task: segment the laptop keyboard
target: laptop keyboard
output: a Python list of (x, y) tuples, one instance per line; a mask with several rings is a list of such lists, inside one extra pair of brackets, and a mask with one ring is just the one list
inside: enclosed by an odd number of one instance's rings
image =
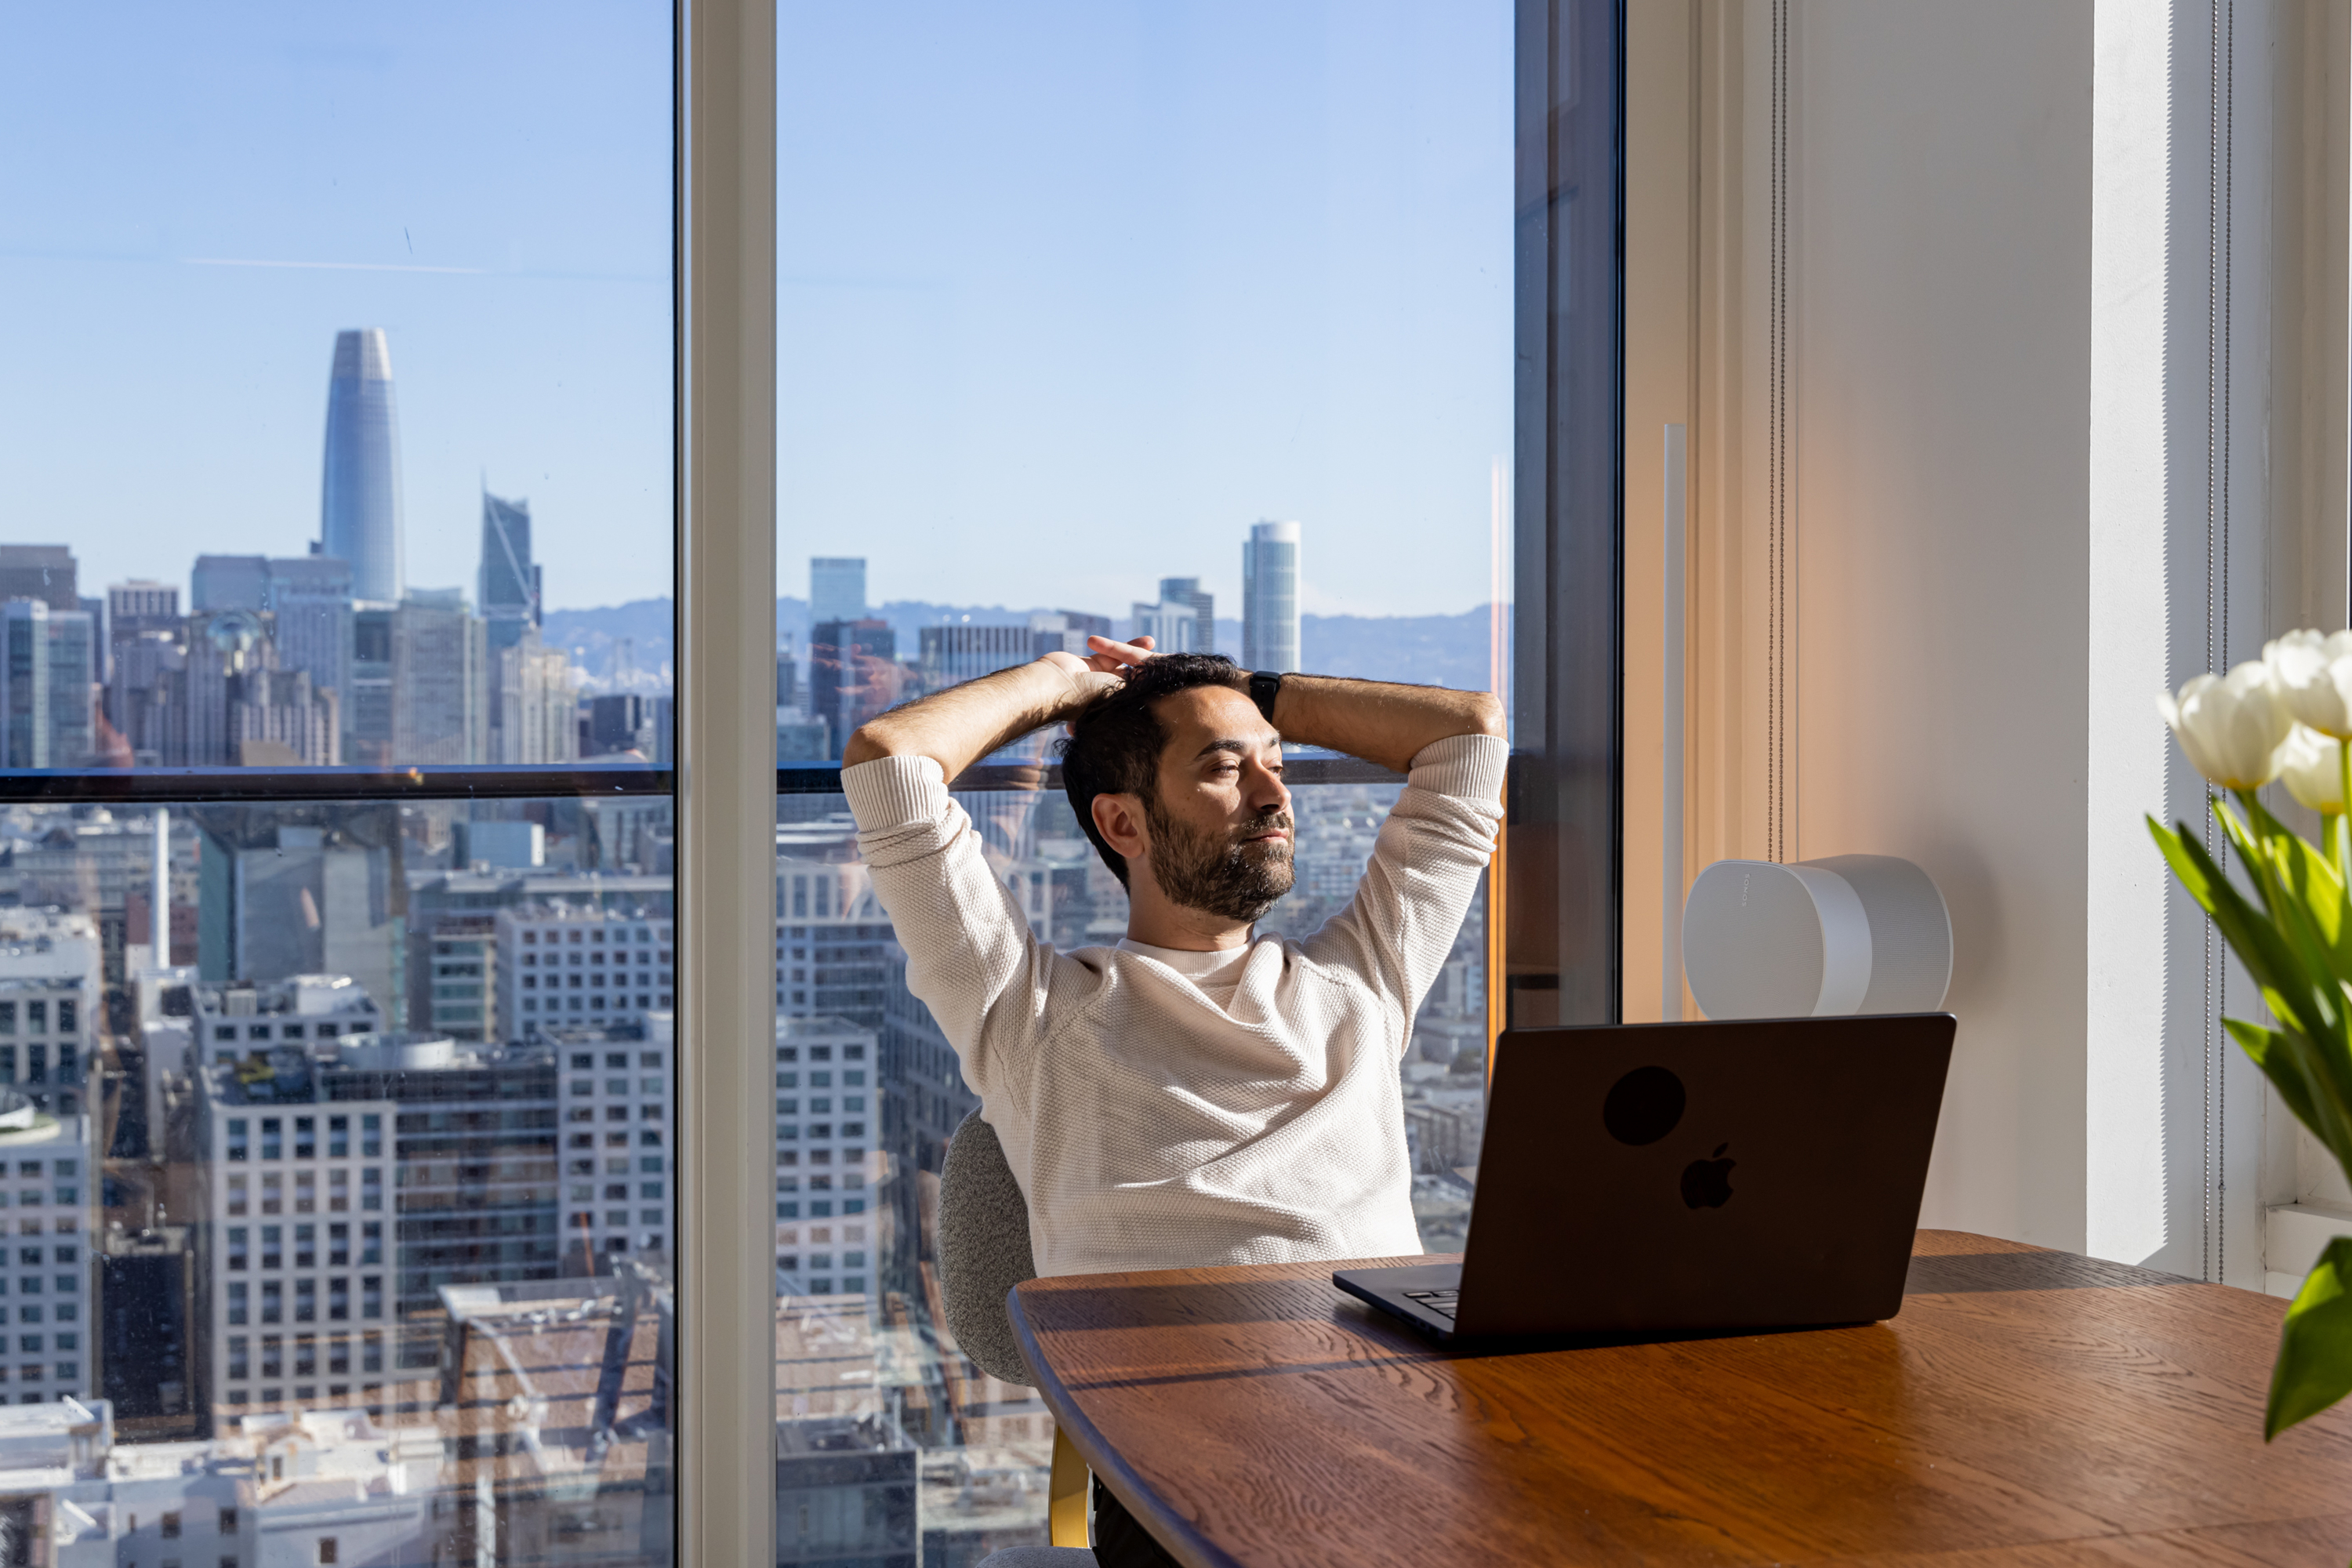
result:
[(1401, 1293), (1407, 1299), (1416, 1302), (1428, 1310), (1451, 1321), (1455, 1318), (1459, 1294), (1457, 1288), (1429, 1290), (1408, 1290)]

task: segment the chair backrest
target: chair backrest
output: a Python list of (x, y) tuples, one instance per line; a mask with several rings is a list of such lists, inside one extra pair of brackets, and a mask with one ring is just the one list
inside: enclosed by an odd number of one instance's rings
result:
[(1035, 1383), (1013, 1331), (1005, 1298), (1015, 1285), (1036, 1277), (1024, 1199), (994, 1131), (975, 1110), (963, 1120), (951, 1139), (941, 1173), (937, 1218), (937, 1254), (947, 1326), (962, 1352), (985, 1373), (1007, 1383), (1034, 1387)]

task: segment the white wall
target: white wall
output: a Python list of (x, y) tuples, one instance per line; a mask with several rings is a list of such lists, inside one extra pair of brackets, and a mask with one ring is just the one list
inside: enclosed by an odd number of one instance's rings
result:
[(1943, 889), (1954, 920), (1957, 963), (1948, 1005), (1962, 1019), (1924, 1221), (2076, 1249), (2084, 1245), (2084, 826), (2087, 542), (2084, 530), (2090, 362), (2091, 8), (2046, 1), (1805, 0), (1793, 27), (1791, 251), (1797, 502), (1798, 857), (1888, 852), (1921, 863)]
[(2258, 1074), (2218, 1033), (2219, 1015), (2256, 1010), (2149, 843), (2141, 814), (2197, 817), (2202, 788), (2179, 763), (2154, 708), (2158, 690), (2261, 650), (2271, 584), (2273, 85), (2302, 0), (2235, 0), (2218, 47), (2212, 0), (1792, 0), (1789, 86), (1790, 349), (1797, 682), (1794, 858), (1866, 851), (1910, 857), (1936, 876), (1954, 916), (1957, 968), (1948, 1005), (1962, 1021), (1924, 1221), (2260, 1285), (2265, 1096)]

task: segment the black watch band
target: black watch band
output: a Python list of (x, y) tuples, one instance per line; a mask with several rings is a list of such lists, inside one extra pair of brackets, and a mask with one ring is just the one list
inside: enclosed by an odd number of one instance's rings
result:
[(1274, 713), (1283, 678), (1281, 672), (1266, 671), (1255, 671), (1249, 676), (1249, 696), (1269, 723), (1274, 722)]

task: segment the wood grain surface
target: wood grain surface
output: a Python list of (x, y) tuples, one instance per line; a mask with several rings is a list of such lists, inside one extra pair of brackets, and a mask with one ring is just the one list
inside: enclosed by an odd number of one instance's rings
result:
[(1194, 1568), (1268, 1565), (1899, 1563), (1928, 1568), (2346, 1563), (2352, 1552), (2352, 1414), (2341, 1406), (2263, 1445), (2260, 1416), (2284, 1301), (2250, 1292), (1956, 1232), (1919, 1232), (1904, 1310), (1891, 1321), (1855, 1328), (1505, 1353), (1442, 1351), (1329, 1285), (1330, 1263), (1035, 1279), (1014, 1292), (1014, 1322), (1049, 1405), (1091, 1466), (1176, 1556)]

